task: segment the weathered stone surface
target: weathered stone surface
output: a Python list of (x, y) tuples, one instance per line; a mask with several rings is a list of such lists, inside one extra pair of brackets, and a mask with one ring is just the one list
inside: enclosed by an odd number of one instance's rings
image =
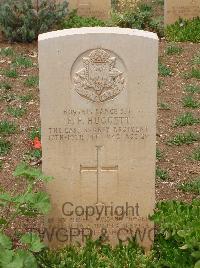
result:
[(39, 54), (41, 105), (43, 159), (43, 170), (45, 174), (54, 176), (55, 180), (48, 185), (47, 189), (51, 196), (53, 207), (52, 211), (48, 218), (47, 226), (49, 245), (53, 247), (77, 241), (84, 242), (87, 235), (97, 238), (101, 237), (114, 245), (120, 239), (124, 242), (136, 234), (138, 240), (147, 250), (153, 242), (153, 225), (148, 219), (148, 215), (153, 212), (155, 200), (156, 106), (158, 42), (157, 35), (152, 33), (137, 30), (114, 28), (80, 28), (47, 33), (39, 36)]
[(180, 18), (187, 19), (191, 19), (195, 17), (200, 16), (200, 0), (165, 0), (165, 25), (174, 23), (175, 22)]

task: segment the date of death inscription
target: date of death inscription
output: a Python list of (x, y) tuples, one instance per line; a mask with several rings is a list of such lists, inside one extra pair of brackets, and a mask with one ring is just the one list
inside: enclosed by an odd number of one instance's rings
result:
[(80, 110), (74, 109), (65, 109), (63, 113), (63, 121), (62, 125), (57, 125), (51, 126), (47, 129), (45, 131), (47, 134), (49, 141), (54, 142), (81, 141), (95, 141), (108, 139), (111, 140), (122, 140), (126, 141), (137, 140), (145, 140), (149, 135), (148, 126), (137, 124), (132, 111), (129, 109), (117, 108), (107, 109), (81, 109)]

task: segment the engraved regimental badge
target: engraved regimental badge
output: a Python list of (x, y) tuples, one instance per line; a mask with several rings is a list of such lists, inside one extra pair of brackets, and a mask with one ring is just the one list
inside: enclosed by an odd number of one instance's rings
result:
[(115, 97), (124, 89), (125, 85), (125, 79), (123, 71), (120, 71), (116, 66), (116, 56), (111, 55), (111, 52), (103, 49), (95, 49), (90, 51), (88, 56), (82, 56), (80, 60), (81, 62), (82, 70), (79, 66), (79, 70), (74, 72), (72, 77), (74, 88), (79, 95), (88, 100), (95, 102), (104, 102), (111, 99)]

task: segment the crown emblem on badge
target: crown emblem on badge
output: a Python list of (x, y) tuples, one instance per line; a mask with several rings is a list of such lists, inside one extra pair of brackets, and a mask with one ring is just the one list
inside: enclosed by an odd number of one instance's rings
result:
[(89, 57), (91, 60), (91, 62), (96, 63), (106, 63), (108, 60), (110, 56), (107, 52), (101, 49), (97, 49), (93, 51), (92, 51), (89, 56)]
[(103, 102), (112, 99), (118, 95), (124, 89), (125, 85), (125, 80), (124, 73), (116, 68), (116, 57), (111, 56), (111, 52), (100, 48), (92, 50), (87, 57), (82, 57), (81, 61), (82, 61), (83, 68), (76, 72), (73, 77), (74, 88), (79, 95), (84, 98), (91, 101), (96, 102)]

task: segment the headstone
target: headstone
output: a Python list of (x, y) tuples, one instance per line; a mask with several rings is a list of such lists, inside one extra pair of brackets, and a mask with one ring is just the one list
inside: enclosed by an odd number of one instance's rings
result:
[[(105, 20), (110, 18), (111, 6), (111, 0), (69, 0), (69, 10), (72, 11), (72, 10), (77, 9), (77, 11), (78, 15), (82, 16), (91, 17), (95, 17), (99, 19)], [(57, 0), (60, 1), (62, 0)]]
[(90, 28), (72, 29), (46, 33), (39, 36), (39, 56), (40, 78), (42, 134), (43, 158), (43, 170), (46, 175), (50, 175), (55, 178), (47, 187), (47, 191), (50, 193), (53, 207), (46, 224), (45, 237), (51, 247), (77, 242), (84, 243), (86, 237), (99, 238), (114, 245), (120, 240), (124, 242), (136, 235), (138, 242), (148, 250), (153, 240), (153, 223), (148, 220), (148, 215), (153, 213), (155, 200), (156, 116), (158, 40), (156, 34), (138, 30), (114, 28), (98, 28)]
[(200, 16), (200, 0), (165, 0), (165, 8), (164, 6), (165, 14), (165, 25), (172, 24), (176, 22), (179, 18), (188, 19), (192, 19), (192, 18)]

